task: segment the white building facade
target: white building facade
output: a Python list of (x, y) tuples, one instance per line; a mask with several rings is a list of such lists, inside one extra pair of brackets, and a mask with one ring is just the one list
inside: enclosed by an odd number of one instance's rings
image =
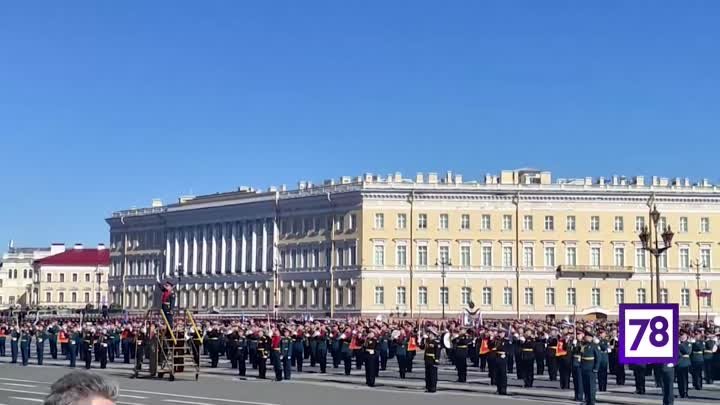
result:
[(30, 304), (30, 295), (33, 279), (33, 262), (51, 255), (57, 246), (49, 248), (15, 247), (11, 243), (7, 252), (3, 254), (0, 266), (0, 309), (6, 309), (18, 305), (23, 306)]

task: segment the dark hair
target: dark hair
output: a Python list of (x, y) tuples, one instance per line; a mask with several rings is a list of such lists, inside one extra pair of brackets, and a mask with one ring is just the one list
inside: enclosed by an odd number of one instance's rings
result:
[(75, 405), (84, 400), (95, 397), (101, 397), (115, 402), (117, 400), (118, 388), (116, 384), (106, 379), (101, 375), (85, 371), (74, 371), (62, 377), (51, 386), (51, 392), (45, 400), (43, 405)]

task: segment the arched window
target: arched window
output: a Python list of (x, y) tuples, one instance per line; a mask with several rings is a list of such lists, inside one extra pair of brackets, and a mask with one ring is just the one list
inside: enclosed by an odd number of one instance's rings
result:
[(14, 269), (13, 272), (13, 278), (16, 279), (18, 278), (18, 274), (17, 269)]
[(23, 278), (26, 279), (28, 278), (28, 272), (26, 268), (23, 272)]

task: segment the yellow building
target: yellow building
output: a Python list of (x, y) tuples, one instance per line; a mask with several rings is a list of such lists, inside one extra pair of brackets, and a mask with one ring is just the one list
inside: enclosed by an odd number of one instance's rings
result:
[[(696, 289), (720, 289), (720, 271), (715, 267), (720, 231), (720, 192), (706, 180), (692, 185), (688, 180), (638, 177), (587, 178), (552, 181), (550, 173), (527, 169), (486, 176), (482, 181), (464, 181), (461, 175), (418, 174), (415, 179), (405, 179), (399, 174), (327, 180), (320, 186), (301, 181), (296, 190), (276, 189), (260, 192), (245, 188), (236, 192), (184, 198), (168, 207), (156, 202), (152, 208), (117, 212), (109, 219), (111, 238), (111, 296), (114, 302), (139, 311), (148, 305), (155, 283), (161, 277), (177, 277), (180, 306), (249, 314), (369, 316), (380, 314), (425, 317), (458, 316), (472, 300), (485, 317), (569, 316), (574, 313), (616, 316), (619, 303), (653, 302), (657, 294), (662, 302), (679, 302), (682, 317), (698, 316)], [(659, 295), (650, 268), (655, 262), (642, 247), (637, 233), (650, 222), (648, 200), (652, 199), (661, 213), (658, 229), (670, 226), (675, 233), (670, 249), (660, 257)], [(717, 297), (701, 299), (700, 314), (712, 317), (718, 313)], [(557, 274), (577, 275), (571, 279)]]

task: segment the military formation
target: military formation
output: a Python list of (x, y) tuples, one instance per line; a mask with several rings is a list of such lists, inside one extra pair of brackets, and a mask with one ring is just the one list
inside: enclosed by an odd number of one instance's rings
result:
[[(486, 372), (498, 395), (507, 395), (508, 373), (515, 373), (526, 388), (532, 388), (535, 376), (547, 373), (550, 381), (557, 381), (561, 390), (573, 390), (575, 400), (591, 405), (595, 403), (596, 393), (607, 390), (609, 376), (613, 376), (617, 385), (625, 385), (626, 367), (618, 361), (618, 342), (616, 324), (605, 322), (579, 322), (575, 323), (534, 321), (492, 321), (468, 327), (457, 322), (381, 320), (270, 320), (226, 319), (200, 322), (197, 327), (176, 319), (173, 327), (175, 336), (182, 336), (189, 344), (179, 349), (189, 351), (198, 363), (201, 354), (208, 357), (212, 368), (219, 367), (221, 356), (239, 376), (245, 376), (251, 368), (261, 380), (267, 378), (267, 368), (271, 366), (275, 381), (291, 380), (293, 372), (303, 372), (303, 366), (319, 367), (319, 373), (326, 373), (328, 366), (343, 369), (345, 375), (350, 375), (353, 369), (364, 370), (366, 384), (372, 387), (380, 373), (387, 371), (388, 361), (397, 361), (398, 377), (404, 380), (414, 367), (418, 353), (422, 356), (427, 392), (436, 392), (438, 383), (438, 368), (443, 358), (456, 367), (458, 383), (467, 383), (468, 366)], [(93, 362), (102, 369), (110, 362), (132, 363), (137, 370), (143, 367), (144, 359), (157, 354), (157, 337), (169, 334), (164, 322), (148, 323), (140, 319), (105, 320), (89, 323), (58, 320), (19, 324), (11, 322), (0, 324), (0, 356), (6, 357), (8, 343), (10, 363), (28, 365), (33, 357), (42, 365), (47, 344), (52, 359), (64, 358), (74, 368), (78, 359), (84, 367), (91, 369)], [(720, 352), (718, 348), (718, 327), (706, 322), (701, 324), (684, 324), (680, 332), (679, 355), (676, 363), (631, 367), (637, 395), (645, 394), (646, 378), (653, 378), (657, 387), (663, 388), (664, 404), (672, 403), (675, 382), (679, 397), (688, 398), (690, 384), (695, 391), (720, 378)]]

